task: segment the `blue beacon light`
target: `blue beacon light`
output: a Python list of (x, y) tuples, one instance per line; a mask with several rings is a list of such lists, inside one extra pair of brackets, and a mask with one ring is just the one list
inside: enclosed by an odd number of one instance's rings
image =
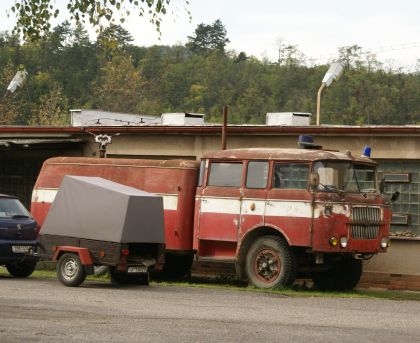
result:
[(366, 145), (363, 149), (362, 156), (370, 158), (371, 154), (371, 147), (367, 146)]

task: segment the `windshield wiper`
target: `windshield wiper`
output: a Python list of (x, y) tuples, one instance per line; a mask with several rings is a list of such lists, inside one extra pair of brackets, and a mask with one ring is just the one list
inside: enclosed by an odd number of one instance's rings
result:
[(337, 188), (336, 186), (332, 185), (325, 185), (321, 183), (318, 184), (325, 188), (324, 189), (324, 190), (334, 192), (339, 192), (337, 193), (342, 194), (344, 191)]

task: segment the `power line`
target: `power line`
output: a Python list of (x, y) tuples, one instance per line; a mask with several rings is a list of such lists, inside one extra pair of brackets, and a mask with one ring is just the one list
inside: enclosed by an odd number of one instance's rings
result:
[[(386, 52), (398, 51), (416, 48), (420, 48), (420, 42), (414, 42), (410, 43), (406, 43), (397, 45), (393, 45), (381, 46), (375, 48), (371, 48), (367, 49), (360, 46), (361, 50), (359, 55), (367, 55), (378, 54)], [(308, 59), (313, 62), (320, 61), (330, 60), (337, 57), (337, 53), (335, 54), (319, 55), (315, 57)], [(348, 46), (346, 47), (352, 47), (350, 46), (352, 45)]]

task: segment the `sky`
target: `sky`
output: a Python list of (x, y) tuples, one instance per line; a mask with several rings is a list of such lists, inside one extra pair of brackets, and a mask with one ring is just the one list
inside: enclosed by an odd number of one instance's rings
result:
[[(211, 24), (219, 18), (225, 26), (230, 42), (227, 47), (238, 52), (243, 51), (260, 59), (265, 58), (276, 62), (279, 55), (279, 46), (294, 45), (309, 59), (309, 63), (327, 63), (337, 57), (338, 47), (354, 45), (362, 46), (364, 52), (372, 52), (385, 66), (413, 70), (420, 56), (420, 1), (416, 0), (334, 0), (206, 0), (189, 0), (190, 4), (185, 5), (185, 0), (171, 0), (173, 4), (162, 25), (162, 34), (160, 38), (153, 26), (146, 19), (135, 16), (129, 17), (123, 27), (133, 35), (135, 45), (148, 46), (156, 44), (170, 45), (185, 44), (188, 36), (193, 35), (195, 29), (199, 23)], [(6, 10), (15, 2), (12, 0), (1, 0), (0, 5), (0, 30), (11, 30), (15, 20), (6, 16)], [(63, 7), (63, 12), (59, 18), (59, 22), (68, 19)], [(56, 0), (57, 5), (63, 5), (66, 1)], [(191, 22), (185, 7), (191, 12)], [(91, 30), (92, 39), (95, 31)]]

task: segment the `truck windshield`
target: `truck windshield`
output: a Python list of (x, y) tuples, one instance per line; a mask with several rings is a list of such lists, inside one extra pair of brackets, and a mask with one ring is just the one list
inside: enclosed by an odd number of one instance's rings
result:
[(376, 192), (376, 175), (374, 166), (360, 164), (344, 161), (322, 161), (314, 163), (313, 171), (319, 175), (319, 181), (318, 190), (323, 191), (340, 191), (352, 193), (361, 193)]
[(30, 214), (22, 204), (19, 200), (12, 198), (0, 198), (0, 218), (18, 218), (16, 217), (30, 218), (31, 216)]

